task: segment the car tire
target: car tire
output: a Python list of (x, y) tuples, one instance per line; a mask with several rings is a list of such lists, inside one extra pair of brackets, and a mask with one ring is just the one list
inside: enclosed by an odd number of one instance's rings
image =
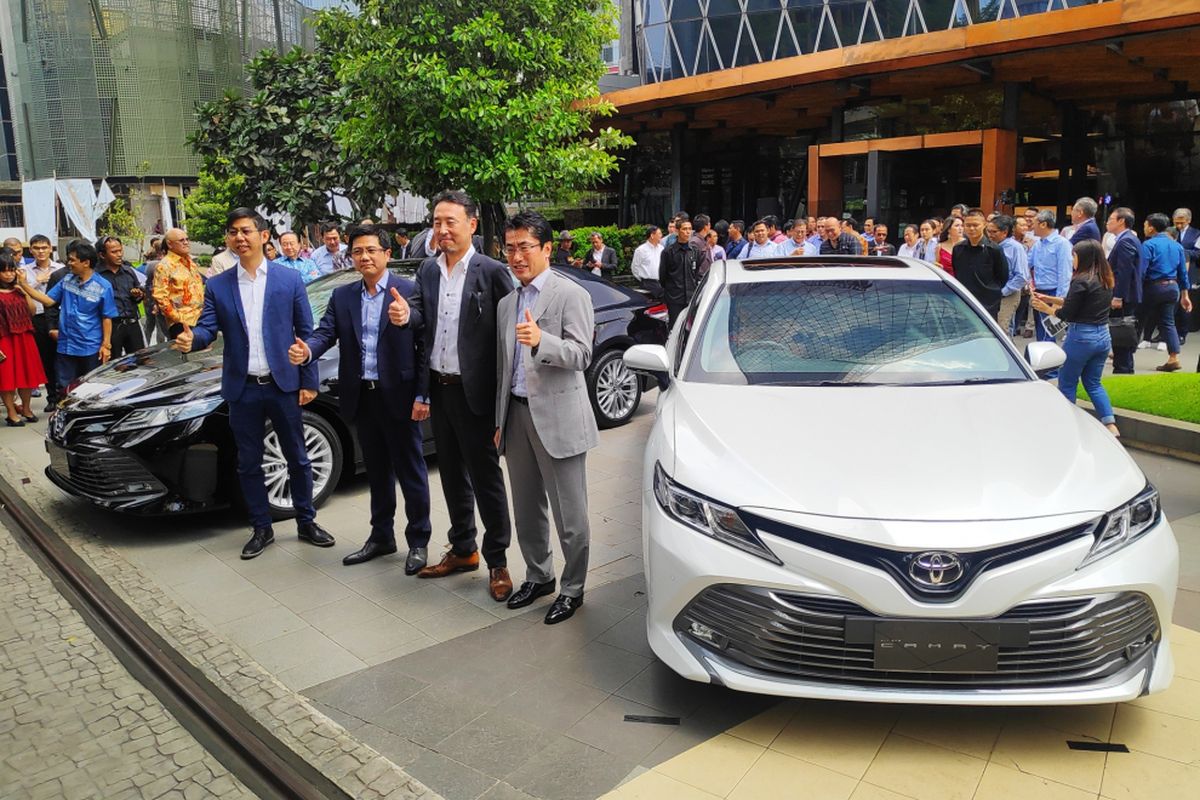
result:
[(589, 396), (599, 429), (609, 429), (626, 424), (636, 412), (640, 404), (642, 388), (639, 376), (624, 364), (622, 349), (610, 349), (600, 354), (586, 371), (585, 376)]
[[(303, 410), (302, 419), (305, 441), (312, 463), (314, 508), (320, 508), (332, 493), (342, 477), (344, 452), (342, 440), (331, 423), (315, 412)], [(287, 474), (287, 464), (272, 426), (268, 422), (265, 435), (263, 465), (266, 478), (268, 501), (272, 518), (278, 520), (295, 517)]]

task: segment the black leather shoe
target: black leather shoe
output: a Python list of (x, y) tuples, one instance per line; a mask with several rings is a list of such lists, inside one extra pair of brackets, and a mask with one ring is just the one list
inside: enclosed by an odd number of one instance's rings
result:
[(544, 621), (548, 625), (552, 625), (569, 619), (583, 603), (583, 597), (581, 594), (577, 599), (560, 594), (549, 608)]
[(553, 593), (556, 588), (556, 580), (545, 583), (523, 582), (518, 590), (513, 593), (507, 601), (507, 607), (511, 609), (517, 609), (525, 607), (533, 603), (536, 599)]
[(298, 524), (298, 538), (302, 541), (304, 541), (319, 547), (330, 547), (335, 545), (335, 538), (326, 531), (315, 522), (303, 523)]
[(387, 545), (371, 541), (368, 541), (357, 551), (344, 557), (343, 564), (349, 566), (366, 562), (378, 557), (396, 553), (397, 549), (394, 543)]
[(410, 576), (415, 574), (427, 565), (427, 547), (416, 547), (409, 550), (405, 562), (405, 574)]
[(260, 555), (266, 547), (274, 542), (273, 530), (271, 526), (265, 526), (254, 529), (252, 537), (243, 548), (240, 557), (244, 560), (252, 559)]

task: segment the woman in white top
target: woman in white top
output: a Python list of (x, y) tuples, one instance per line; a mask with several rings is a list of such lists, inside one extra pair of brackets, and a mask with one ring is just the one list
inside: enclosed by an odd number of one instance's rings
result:
[(919, 226), (920, 239), (916, 245), (915, 258), (937, 264), (939, 247), (935, 234), (935, 227), (933, 219), (927, 219)]

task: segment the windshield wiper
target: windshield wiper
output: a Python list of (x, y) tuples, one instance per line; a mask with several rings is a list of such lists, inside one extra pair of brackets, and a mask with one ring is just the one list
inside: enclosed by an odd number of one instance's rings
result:
[(1012, 377), (998, 378), (973, 377), (954, 380), (935, 381), (905, 384), (911, 386), (934, 386), (967, 385), (996, 384), (1020, 382), (1026, 379), (1022, 378), (1016, 378)]

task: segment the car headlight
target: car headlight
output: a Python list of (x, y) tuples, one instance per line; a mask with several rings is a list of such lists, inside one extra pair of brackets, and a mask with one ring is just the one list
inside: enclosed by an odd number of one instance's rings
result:
[(212, 396), (168, 405), (156, 406), (134, 410), (127, 415), (110, 430), (114, 433), (160, 427), (172, 423), (201, 417), (213, 411), (223, 402), (221, 396)]
[(736, 509), (722, 505), (683, 488), (669, 478), (660, 464), (656, 462), (654, 474), (654, 493), (661, 507), (672, 517), (695, 530), (712, 538), (778, 565), (783, 563), (742, 521)]
[(1148, 485), (1130, 501), (1101, 517), (1094, 533), (1095, 542), (1089, 553), (1080, 566), (1084, 566), (1108, 555), (1133, 542), (1157, 523), (1161, 512), (1159, 493), (1152, 485)]

